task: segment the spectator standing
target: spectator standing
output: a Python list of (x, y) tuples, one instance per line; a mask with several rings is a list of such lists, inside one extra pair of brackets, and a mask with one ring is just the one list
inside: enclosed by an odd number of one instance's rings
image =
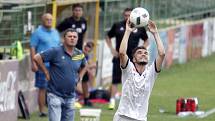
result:
[[(45, 111), (44, 111), (46, 99), (46, 94), (47, 82), (45, 78), (45, 74), (39, 69), (38, 68), (37, 64), (33, 61), (33, 57), (34, 57), (36, 53), (39, 53), (53, 47), (59, 46), (60, 44), (60, 36), (57, 30), (53, 28), (52, 27), (52, 16), (50, 13), (46, 13), (42, 15), (42, 25), (39, 26), (31, 36), (30, 43), (30, 49), (32, 64), (32, 71), (35, 72), (35, 88), (36, 86), (39, 90), (38, 91), (38, 98), (39, 112), (40, 112), (39, 116), (41, 117), (45, 117), (46, 115)], [(49, 63), (45, 63), (46, 67), (49, 68)]]
[(82, 50), (83, 46), (83, 43), (84, 45), (86, 38), (85, 40), (87, 28), (87, 24), (86, 20), (83, 16), (83, 6), (80, 4), (74, 4), (72, 7), (72, 16), (63, 20), (57, 27), (58, 31), (61, 32), (62, 32), (69, 28), (75, 29), (78, 33), (78, 38), (79, 36), (78, 42), (76, 46), (78, 49)]

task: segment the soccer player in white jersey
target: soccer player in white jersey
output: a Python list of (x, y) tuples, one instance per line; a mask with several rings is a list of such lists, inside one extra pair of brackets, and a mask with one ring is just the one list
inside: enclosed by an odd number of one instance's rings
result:
[(118, 109), (117, 110), (113, 119), (113, 121), (147, 121), (147, 116), (149, 100), (150, 95), (156, 78), (161, 69), (162, 63), (164, 59), (165, 55), (165, 52), (164, 47), (157, 30), (156, 24), (152, 21), (150, 20), (148, 24), (148, 29), (152, 34), (154, 38), (157, 45), (157, 49), (158, 53), (157, 57), (151, 65), (148, 64), (148, 53), (147, 49), (142, 46), (138, 47), (133, 50), (133, 58), (131, 61), (126, 54), (128, 41), (131, 32), (135, 30), (135, 28), (132, 28), (129, 19), (126, 24), (126, 30), (123, 37), (120, 47), (119, 51), (121, 70), (122, 68), (122, 94)]

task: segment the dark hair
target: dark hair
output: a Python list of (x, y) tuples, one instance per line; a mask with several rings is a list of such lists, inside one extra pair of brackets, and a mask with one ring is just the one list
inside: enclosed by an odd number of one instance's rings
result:
[(73, 10), (78, 7), (82, 8), (83, 10), (83, 6), (81, 4), (77, 3), (78, 4), (73, 4), (72, 9)]
[(141, 49), (148, 50), (143, 46), (139, 46), (135, 48), (132, 50), (132, 57), (134, 57), (134, 53), (135, 54), (137, 50)]
[(128, 11), (132, 11), (134, 9), (130, 8), (125, 8), (123, 12), (124, 13)]
[(94, 43), (92, 42), (87, 42), (86, 45), (87, 47), (92, 48), (94, 47)]
[(64, 38), (68, 32), (76, 32), (78, 36), (78, 33), (75, 29), (69, 28), (65, 30), (63, 36)]

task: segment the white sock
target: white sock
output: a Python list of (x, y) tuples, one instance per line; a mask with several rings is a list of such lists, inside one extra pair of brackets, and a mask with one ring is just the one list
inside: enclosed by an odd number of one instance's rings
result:
[(111, 102), (115, 102), (115, 98), (111, 98), (110, 101)]

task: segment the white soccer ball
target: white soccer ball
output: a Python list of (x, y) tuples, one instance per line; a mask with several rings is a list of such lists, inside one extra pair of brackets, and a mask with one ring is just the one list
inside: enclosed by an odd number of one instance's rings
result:
[(139, 7), (136, 8), (131, 11), (130, 18), (130, 22), (134, 24), (134, 27), (143, 27), (147, 25), (149, 20), (149, 14), (147, 10), (143, 8)]

